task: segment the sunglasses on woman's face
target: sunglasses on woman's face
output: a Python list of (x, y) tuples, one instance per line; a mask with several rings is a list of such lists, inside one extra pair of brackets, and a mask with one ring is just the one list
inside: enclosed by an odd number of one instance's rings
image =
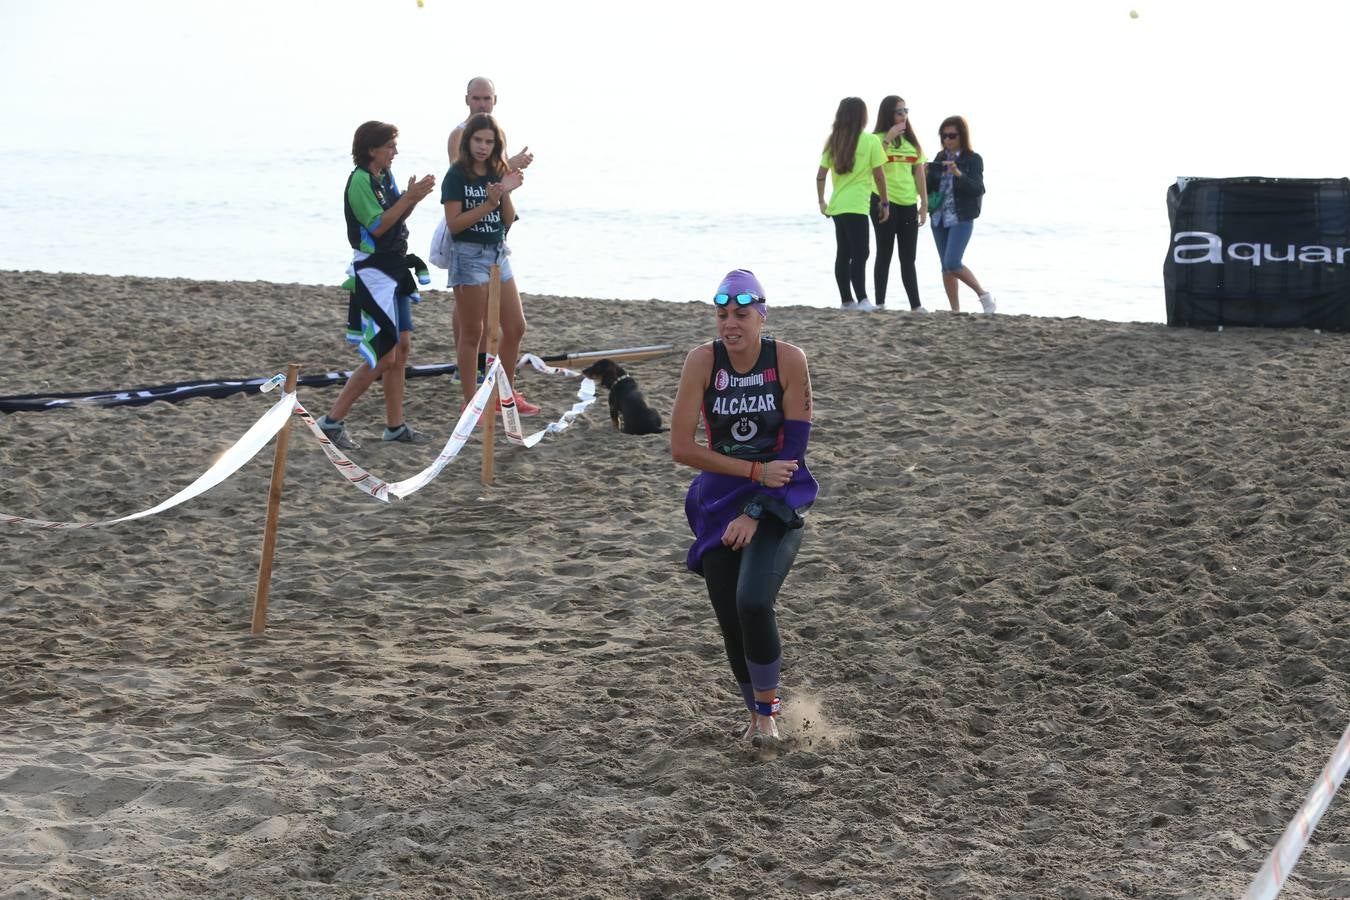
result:
[(895, 115), (899, 116), (908, 114), (908, 108), (902, 107), (897, 107), (895, 111)]
[(950, 139), (954, 140), (959, 138), (959, 133), (942, 133), (941, 136), (942, 139)]
[(742, 306), (747, 306), (759, 302), (764, 302), (764, 298), (758, 297), (751, 293), (745, 292), (735, 294), (717, 293), (714, 297), (714, 303), (719, 306), (727, 306), (734, 300), (737, 305)]

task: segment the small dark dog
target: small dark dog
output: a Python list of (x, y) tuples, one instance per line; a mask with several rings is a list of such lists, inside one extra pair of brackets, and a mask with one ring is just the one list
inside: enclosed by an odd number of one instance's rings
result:
[(582, 374), (595, 380), (602, 386), (609, 389), (609, 410), (614, 427), (624, 433), (636, 435), (662, 432), (661, 416), (649, 406), (636, 381), (620, 366), (609, 359), (602, 359), (583, 370)]

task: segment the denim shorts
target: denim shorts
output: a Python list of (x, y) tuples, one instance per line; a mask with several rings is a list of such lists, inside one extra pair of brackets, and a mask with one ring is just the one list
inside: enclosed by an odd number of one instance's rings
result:
[(411, 295), (405, 295), (398, 296), (397, 324), (399, 333), (414, 331)]
[(513, 276), (509, 260), (510, 251), (505, 243), (491, 244), (481, 244), (468, 241), (455, 241), (452, 267), (450, 271), (450, 282), (452, 286), (465, 285), (486, 285), (490, 279), (490, 268), (494, 263), (500, 267), (500, 276), (502, 283), (511, 280)]

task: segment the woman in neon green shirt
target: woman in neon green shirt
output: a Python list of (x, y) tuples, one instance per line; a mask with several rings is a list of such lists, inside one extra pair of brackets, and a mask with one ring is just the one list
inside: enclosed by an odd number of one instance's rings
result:
[[(868, 116), (865, 102), (859, 97), (845, 97), (839, 104), (831, 133), (824, 146), (816, 180), (819, 208), (823, 214), (833, 219), (836, 237), (835, 277), (839, 289), (842, 308), (868, 310), (876, 309), (866, 296), (865, 271), (869, 253), (868, 218), (870, 198), (874, 188), (882, 197), (886, 196), (886, 184), (883, 169), (885, 158), (880, 141), (876, 136), (865, 131)], [(832, 178), (832, 192), (828, 204), (823, 196), (827, 171)], [(878, 219), (883, 222), (889, 216), (888, 203), (882, 202)]]
[(872, 194), (875, 218), (882, 198), (889, 200), (891, 216), (885, 221), (876, 221), (877, 256), (874, 267), (875, 302), (878, 309), (885, 305), (892, 246), (896, 246), (904, 286), (911, 311), (923, 311), (919, 296), (915, 262), (918, 230), (927, 219), (926, 160), (908, 116), (908, 111), (903, 98), (891, 94), (881, 101), (873, 133), (881, 140), (886, 157), (884, 169), (887, 187), (885, 195)]

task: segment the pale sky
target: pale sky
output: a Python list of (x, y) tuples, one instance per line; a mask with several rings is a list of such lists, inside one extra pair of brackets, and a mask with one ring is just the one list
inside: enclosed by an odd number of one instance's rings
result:
[[(52, 207), (40, 233), (47, 249), (24, 256), (23, 241), (7, 240), (6, 266), (82, 267), (81, 242), (65, 225), (85, 208), (155, 207), (156, 197), (191, 198), (170, 223), (182, 235), (207, 234), (229, 204), (238, 218), (263, 196), (287, 213), (287, 235), (309, 229), (316, 237), (288, 251), (316, 257), (328, 234), (354, 127), (369, 118), (393, 122), (400, 130), (396, 177), (446, 172), (445, 136), (464, 117), (464, 82), (479, 73), (496, 79), (499, 116), (514, 150), (527, 143), (537, 156), (527, 178), (528, 206), (558, 216), (583, 210), (592, 226), (613, 210), (612, 231), (622, 234), (626, 211), (682, 212), (681, 227), (737, 211), (802, 224), (817, 215), (812, 179), (840, 97), (861, 96), (872, 114), (886, 93), (904, 95), (925, 150), (935, 151), (937, 124), (949, 114), (966, 116), (990, 186), (986, 226), (1026, 237), (998, 245), (1023, 259), (1023, 284), (999, 281), (1022, 296), (1010, 309), (1092, 314), (1101, 307), (1058, 299), (1033, 307), (1069, 251), (1075, 268), (1057, 279), (1067, 293), (1108, 276), (1139, 302), (1157, 305), (1166, 235), (1165, 192), (1176, 176), (1343, 177), (1350, 154), (1350, 126), (1341, 114), (1340, 42), (1350, 31), (1350, 3), (1103, 0), (968, 1), (946, 22), (939, 3), (888, 8), (843, 23), (819, 4), (696, 0), (665, 5), (604, 2), (472, 4), (454, 0), (277, 0), (0, 0), (0, 158), (30, 177), (0, 198), (0, 218), (14, 228), (35, 201)], [(802, 260), (802, 296), (830, 297), (829, 264)], [(441, 211), (424, 203), (409, 221), (420, 247)], [(110, 185), (88, 177), (91, 151), (128, 182)], [(552, 290), (608, 290), (570, 281), (563, 260), (554, 260)], [(268, 258), (268, 251), (239, 239), (235, 252)], [(821, 258), (828, 261), (830, 232), (821, 227)], [(1066, 252), (1065, 235), (1092, 242)]]
[[(577, 202), (604, 204), (639, 192), (642, 202), (790, 206), (785, 190), (809, 190), (809, 172), (840, 97), (858, 94), (874, 107), (886, 92), (905, 95), (921, 138), (931, 146), (939, 119), (956, 112), (970, 120), (975, 146), (1004, 169), (1053, 183), (1057, 173), (1103, 179), (1204, 174), (1339, 175), (1347, 151), (1337, 44), (1350, 30), (1350, 4), (1221, 2), (966, 2), (943, 53), (934, 37), (944, 32), (936, 3), (843, 30), (818, 4), (695, 2), (664, 5), (588, 2), (475, 5), (456, 0), (380, 0), (240, 0), (218, 3), (152, 0), (1, 0), (0, 77), (6, 85), (0, 108), (7, 125), (0, 146), (83, 147), (106, 131), (161, 151), (201, 153), (205, 142), (247, 141), (257, 152), (349, 144), (354, 125), (370, 117), (395, 122), (402, 129), (400, 172), (444, 171), (444, 133), (462, 118), (464, 79), (480, 72), (496, 78), (502, 119), (514, 144), (527, 143), (556, 170), (581, 168), (596, 177)], [(492, 9), (511, 10), (499, 24), (487, 26)], [(383, 33), (387, 50), (366, 36)]]

